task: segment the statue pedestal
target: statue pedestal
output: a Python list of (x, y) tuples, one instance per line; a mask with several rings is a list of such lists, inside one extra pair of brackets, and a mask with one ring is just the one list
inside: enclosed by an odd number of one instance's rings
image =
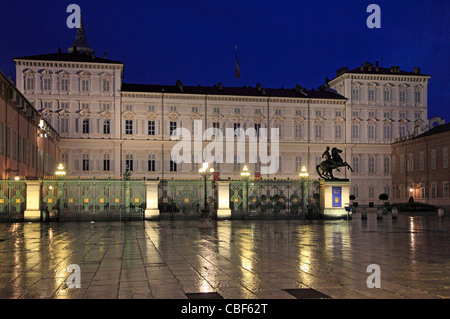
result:
[(320, 180), (320, 210), (321, 218), (326, 219), (342, 219), (347, 218), (348, 214), (345, 207), (349, 206), (349, 196), (350, 180)]

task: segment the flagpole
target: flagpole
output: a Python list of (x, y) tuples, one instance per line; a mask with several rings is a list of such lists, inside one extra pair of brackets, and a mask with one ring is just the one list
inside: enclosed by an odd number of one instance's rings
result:
[[(237, 68), (237, 64), (236, 66), (237, 62), (238, 64), (237, 59), (237, 45), (235, 45), (235, 64), (235, 68)], [(235, 71), (235, 90), (237, 90), (237, 69)]]

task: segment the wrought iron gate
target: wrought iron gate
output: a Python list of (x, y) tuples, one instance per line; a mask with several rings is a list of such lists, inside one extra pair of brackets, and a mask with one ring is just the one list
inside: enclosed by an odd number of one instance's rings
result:
[[(205, 185), (204, 180), (161, 180), (158, 187), (158, 206), (161, 219), (199, 219), (205, 202), (204, 195)], [(216, 202), (216, 190), (214, 181), (206, 181), (207, 199), (206, 197), (207, 206), (210, 212), (210, 216), (214, 217), (217, 211)]]
[(233, 219), (278, 219), (291, 219), (312, 218), (318, 215), (319, 201), (319, 184), (311, 181), (287, 180), (263, 180), (261, 181), (232, 181), (230, 184), (230, 205)]
[(15, 180), (0, 180), (0, 221), (18, 221), (23, 220), (24, 216), (24, 212), (26, 208), (26, 183), (22, 180), (17, 181)]

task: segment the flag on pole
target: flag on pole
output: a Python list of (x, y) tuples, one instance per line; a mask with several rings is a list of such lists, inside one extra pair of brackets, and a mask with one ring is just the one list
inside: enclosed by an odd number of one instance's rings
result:
[(240, 71), (237, 55), (237, 44), (235, 47), (235, 65), (236, 79), (239, 78), (240, 78)]

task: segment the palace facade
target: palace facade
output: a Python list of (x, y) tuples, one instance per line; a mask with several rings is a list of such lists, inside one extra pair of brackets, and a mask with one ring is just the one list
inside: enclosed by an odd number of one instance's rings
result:
[[(160, 178), (197, 178), (202, 153), (191, 154), (191, 163), (178, 163), (171, 158), (171, 150), (178, 141), (170, 141), (170, 135), (176, 128), (187, 128), (205, 147), (217, 138), (202, 136), (203, 132), (195, 132), (194, 121), (202, 121), (202, 130), (213, 127), (223, 132), (228, 128), (254, 128), (256, 132), (264, 128), (276, 128), (279, 132), (279, 155), (276, 159), (279, 169), (276, 174), (263, 174), (262, 178), (296, 178), (304, 165), (312, 178), (318, 178), (314, 167), (323, 160), (322, 155), (327, 146), (340, 148), (343, 152), (343, 159), (352, 166), (353, 172), (342, 168), (336, 176), (351, 179), (351, 191), (360, 203), (376, 202), (380, 193), (392, 193), (392, 169), (391, 142), (398, 137), (421, 134), (428, 129), (427, 112), (427, 87), (430, 76), (421, 73), (419, 68), (407, 72), (395, 66), (388, 68), (366, 63), (355, 69), (341, 68), (332, 80), (327, 79), (320, 88), (308, 90), (298, 85), (293, 88), (265, 88), (260, 84), (250, 87), (225, 87), (220, 83), (208, 87), (183, 85), (178, 79), (174, 85), (158, 85), (123, 83), (124, 66), (121, 62), (95, 56), (94, 51), (86, 41), (84, 27), (77, 29), (76, 40), (67, 53), (61, 52), (15, 58), (17, 87), (62, 138), (60, 143), (61, 159), (69, 175), (86, 176), (120, 177), (128, 167), (133, 177)], [(245, 164), (253, 174), (260, 172), (262, 163), (257, 153), (250, 153), (246, 142), (246, 153), (233, 151), (232, 162), (211, 163), (222, 178), (238, 178)]]

